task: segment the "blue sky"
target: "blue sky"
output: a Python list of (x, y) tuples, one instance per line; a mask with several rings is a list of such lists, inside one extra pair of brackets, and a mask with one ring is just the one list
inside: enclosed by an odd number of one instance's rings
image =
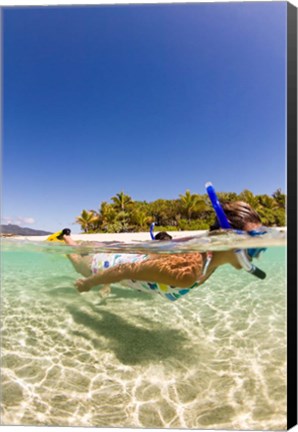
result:
[(246, 3), (213, 3), (118, 6), (3, 8), (3, 199), (2, 218), (4, 223), (16, 222), (24, 226), (55, 231), (67, 226), (79, 233), (79, 225), (71, 225), (83, 209), (98, 209), (101, 201), (106, 201), (122, 190), (134, 199), (151, 201), (160, 198), (176, 198), (188, 189), (193, 193), (204, 193), (204, 183), (211, 180), (218, 191), (241, 191), (246, 188), (257, 194), (272, 194), (278, 187), (285, 191), (286, 99), (286, 2), (250, 2)]

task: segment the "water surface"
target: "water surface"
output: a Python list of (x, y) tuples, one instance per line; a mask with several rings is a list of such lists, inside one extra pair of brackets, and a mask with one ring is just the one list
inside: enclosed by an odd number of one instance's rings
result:
[(3, 243), (2, 264), (2, 425), (130, 427), (167, 428), (286, 430), (286, 286), (285, 260), (286, 250), (284, 245), (270, 247), (257, 263), (268, 275), (263, 282), (243, 271), (237, 271), (228, 265), (221, 268), (203, 285), (174, 303), (120, 286), (113, 286), (112, 295), (104, 301), (100, 298), (96, 289), (88, 293), (78, 294), (73, 284), (78, 277), (63, 251), (57, 246), (49, 252), (49, 246), (10, 241)]

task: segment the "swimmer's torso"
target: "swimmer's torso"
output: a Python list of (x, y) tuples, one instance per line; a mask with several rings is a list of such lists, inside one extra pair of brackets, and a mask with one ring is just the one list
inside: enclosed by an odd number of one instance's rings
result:
[[(121, 281), (121, 285), (151, 294), (158, 294), (171, 301), (175, 301), (190, 292), (194, 288), (200, 285), (201, 281), (195, 282), (191, 287), (185, 288), (181, 288), (160, 283), (144, 281), (126, 280)], [(116, 254), (98, 253), (93, 256), (91, 267), (92, 274), (96, 274), (100, 270), (106, 269), (118, 265), (126, 263), (138, 263), (147, 259), (148, 259), (148, 255), (144, 254)]]

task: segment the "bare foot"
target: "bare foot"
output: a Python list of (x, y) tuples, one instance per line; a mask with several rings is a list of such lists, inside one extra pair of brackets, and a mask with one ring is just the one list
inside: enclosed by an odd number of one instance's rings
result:
[(108, 297), (111, 292), (111, 289), (109, 284), (107, 284), (102, 287), (104, 288), (99, 289), (99, 295), (103, 298), (104, 298)]
[(86, 292), (90, 290), (91, 288), (89, 287), (87, 282), (86, 279), (78, 279), (75, 283), (76, 286), (79, 292)]

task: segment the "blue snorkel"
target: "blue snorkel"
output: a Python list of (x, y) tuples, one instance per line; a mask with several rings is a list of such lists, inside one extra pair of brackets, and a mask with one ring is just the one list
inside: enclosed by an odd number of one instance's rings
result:
[(155, 240), (154, 231), (155, 223), (153, 223), (155, 222), (151, 223), (150, 228), (150, 235), (152, 240)]
[[(223, 210), (219, 201), (212, 183), (209, 182), (205, 184), (206, 190), (210, 199), (212, 205), (217, 217), (219, 224), (222, 229), (233, 229), (230, 224)], [(252, 264), (247, 257), (245, 251), (242, 249), (236, 249), (235, 253), (239, 263), (246, 271), (261, 279), (265, 279), (266, 275), (262, 270)]]
[(208, 195), (212, 205), (217, 217), (219, 224), (222, 229), (232, 229), (231, 225), (230, 225), (224, 212), (219, 201), (212, 183), (209, 182), (205, 184), (205, 185)]

